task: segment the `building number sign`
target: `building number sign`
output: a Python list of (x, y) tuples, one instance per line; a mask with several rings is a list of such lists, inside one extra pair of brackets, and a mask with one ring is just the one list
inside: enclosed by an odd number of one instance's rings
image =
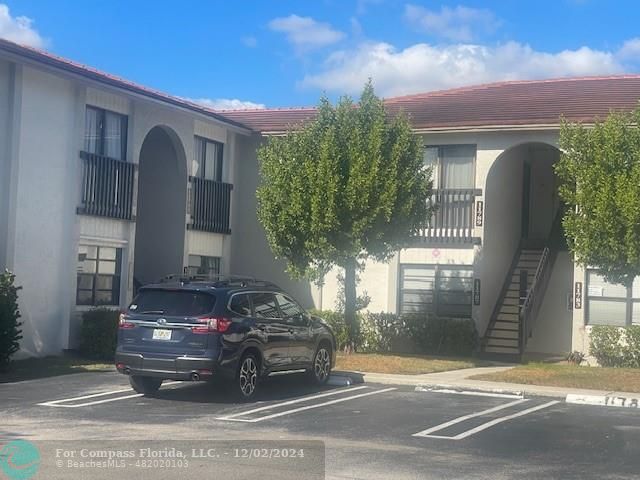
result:
[(475, 221), (475, 225), (480, 228), (483, 224), (483, 201), (477, 201), (476, 204)]
[(581, 309), (582, 307), (583, 291), (582, 285), (583, 286), (582, 282), (575, 282), (574, 308), (575, 309)]

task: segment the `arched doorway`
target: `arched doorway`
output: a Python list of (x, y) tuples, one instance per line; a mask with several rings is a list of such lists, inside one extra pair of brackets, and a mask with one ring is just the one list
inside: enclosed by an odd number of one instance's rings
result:
[[(520, 355), (526, 352), (550, 354), (561, 353), (571, 348), (571, 313), (567, 306), (567, 299), (572, 287), (572, 261), (564, 243), (560, 217), (562, 212), (554, 166), (561, 155), (555, 146), (540, 142), (528, 142), (508, 148), (494, 161), (487, 175), (485, 194), (485, 220), (483, 242), (478, 268), (483, 280), (486, 304), (482, 308), (482, 321), (488, 327), (485, 333), (485, 352)], [(525, 300), (533, 290), (538, 305), (523, 323), (521, 315)]]
[(138, 184), (137, 209), (134, 268), (134, 287), (154, 282), (169, 274), (182, 272), (184, 255), (187, 182), (187, 170), (184, 149), (176, 133), (167, 126), (156, 126), (149, 131), (143, 142), (140, 153)]

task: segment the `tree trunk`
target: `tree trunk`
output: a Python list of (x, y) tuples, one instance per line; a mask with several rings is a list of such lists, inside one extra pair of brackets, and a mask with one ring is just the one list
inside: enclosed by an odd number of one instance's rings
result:
[(355, 351), (355, 348), (358, 331), (356, 317), (356, 302), (357, 298), (356, 287), (356, 258), (347, 260), (345, 267), (344, 285), (345, 299), (344, 312), (345, 318), (345, 322), (347, 326), (349, 335), (349, 346), (352, 351)]

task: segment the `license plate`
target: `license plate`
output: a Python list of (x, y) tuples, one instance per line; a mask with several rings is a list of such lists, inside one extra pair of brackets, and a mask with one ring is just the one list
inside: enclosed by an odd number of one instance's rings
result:
[(172, 331), (168, 329), (154, 329), (153, 332), (152, 338), (155, 340), (171, 340), (171, 333)]

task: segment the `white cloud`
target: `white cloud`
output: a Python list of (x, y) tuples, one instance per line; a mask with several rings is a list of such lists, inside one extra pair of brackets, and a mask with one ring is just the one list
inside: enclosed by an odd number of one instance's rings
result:
[(430, 10), (417, 5), (407, 4), (405, 8), (405, 18), (418, 29), (430, 35), (458, 42), (469, 42), (481, 35), (493, 33), (499, 26), (500, 22), (491, 11), (484, 9), (478, 9), (461, 6), (453, 8), (444, 6), (438, 11)]
[(44, 47), (46, 42), (33, 27), (33, 20), (27, 17), (23, 16), (12, 17), (9, 8), (6, 4), (0, 4), (0, 38), (2, 38), (17, 43), (38, 48)]
[(295, 47), (298, 52), (302, 52), (327, 46), (336, 43), (345, 37), (344, 33), (333, 29), (328, 23), (319, 22), (310, 17), (303, 17), (293, 14), (286, 17), (281, 17), (271, 20), (268, 25), (271, 30), (285, 34), (288, 41)]
[(533, 50), (529, 45), (511, 42), (495, 46), (460, 44), (439, 46), (422, 43), (413, 45), (403, 50), (398, 50), (388, 43), (363, 43), (353, 50), (343, 50), (332, 53), (325, 62), (320, 72), (305, 76), (299, 85), (304, 88), (315, 88), (343, 93), (358, 94), (369, 76), (373, 79), (378, 93), (383, 96), (393, 96), (503, 80), (531, 79), (623, 73), (629, 66), (623, 63), (620, 51), (602, 51), (584, 47), (552, 53)]
[(618, 52), (618, 57), (624, 60), (635, 62), (640, 61), (640, 37), (636, 37), (628, 40), (624, 42), (622, 46)]
[(257, 45), (257, 39), (253, 36), (245, 36), (241, 38), (242, 43), (247, 47), (250, 48), (255, 48)]
[(380, 4), (384, 2), (384, 0), (357, 0), (356, 7), (356, 14), (358, 15), (362, 15), (366, 13), (370, 5), (376, 5)]
[(194, 98), (185, 98), (185, 100), (216, 110), (237, 110), (260, 109), (265, 109), (266, 105), (261, 103), (257, 103), (249, 101), (245, 101), (237, 99), (230, 99), (220, 98), (216, 99), (202, 98), (192, 99)]

